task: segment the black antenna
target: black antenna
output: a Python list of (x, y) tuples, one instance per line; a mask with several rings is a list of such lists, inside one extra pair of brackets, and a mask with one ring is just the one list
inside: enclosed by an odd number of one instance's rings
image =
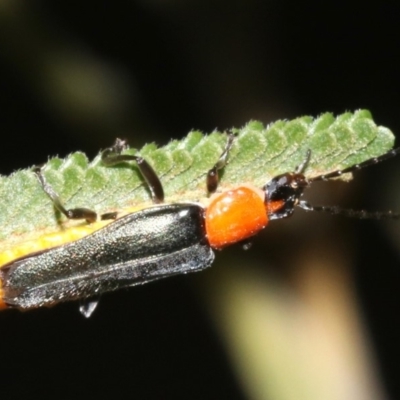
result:
[(297, 205), (301, 208), (307, 211), (312, 211), (325, 212), (334, 215), (341, 215), (352, 218), (363, 219), (373, 219), (377, 220), (386, 219), (400, 219), (400, 213), (393, 213), (392, 211), (382, 212), (370, 212), (363, 210), (344, 209), (340, 207), (336, 206), (315, 206), (311, 205), (306, 201), (301, 200)]
[(295, 174), (304, 174), (305, 170), (307, 167), (311, 158), (311, 151), (309, 148), (306, 153), (306, 156), (302, 163), (296, 167), (295, 172)]
[[(362, 219), (373, 219), (377, 220), (386, 219), (400, 219), (400, 213), (395, 213), (391, 211), (383, 212), (371, 212), (364, 210), (345, 209), (337, 206), (314, 206), (303, 200), (299, 200), (297, 204), (298, 206), (306, 211), (314, 211), (323, 212), (335, 215), (342, 215), (348, 217)], [(400, 154), (400, 146), (399, 148), (393, 149), (382, 155), (344, 169), (335, 171), (308, 179), (308, 183), (323, 180), (328, 180), (332, 178), (338, 177), (344, 174), (359, 170), (366, 167), (377, 164), (381, 162), (394, 157)], [(302, 165), (296, 169), (296, 172), (300, 168), (304, 169), (307, 164), (309, 157), (309, 152), (307, 152), (306, 158)]]
[(309, 182), (324, 180), (328, 180), (332, 178), (338, 177), (344, 174), (359, 170), (368, 166), (377, 164), (381, 162), (394, 157), (400, 153), (400, 146), (399, 148), (393, 149), (382, 155), (381, 156), (370, 159), (363, 162), (344, 169), (335, 171), (308, 179)]

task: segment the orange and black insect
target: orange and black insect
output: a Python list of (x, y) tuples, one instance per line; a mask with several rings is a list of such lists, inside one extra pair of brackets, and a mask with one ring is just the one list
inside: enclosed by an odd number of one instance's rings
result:
[[(244, 185), (217, 194), (219, 172), (227, 163), (234, 138), (231, 133), (223, 152), (214, 166), (207, 174), (206, 183), (209, 196), (207, 204), (197, 203), (164, 204), (164, 194), (162, 184), (152, 167), (141, 157), (123, 154), (124, 142), (117, 140), (116, 144), (102, 153), (102, 161), (107, 165), (112, 165), (125, 161), (135, 161), (151, 192), (154, 206), (116, 219), (116, 213), (103, 214), (100, 219), (113, 221), (105, 226), (76, 240), (70, 238), (68, 243), (52, 247), (45, 245), (38, 251), (15, 257), (0, 265), (0, 308), (17, 308), (22, 310), (53, 305), (60, 302), (81, 299), (81, 312), (86, 316), (90, 316), (97, 304), (99, 296), (103, 293), (148, 282), (178, 274), (200, 271), (210, 266), (214, 259), (214, 250), (249, 239), (267, 226), (270, 221), (288, 217), (292, 215), (296, 206), (308, 211), (319, 211), (359, 218), (379, 219), (384, 218), (397, 219), (400, 215), (391, 212), (377, 213), (342, 209), (338, 207), (313, 206), (301, 198), (305, 189), (315, 181), (326, 180), (381, 162), (400, 153), (400, 148), (392, 150), (381, 156), (347, 168), (309, 179), (304, 175), (312, 153), (308, 151), (303, 162), (293, 171), (275, 177), (261, 189)], [(44, 178), (40, 169), (35, 169), (39, 182), (58, 210), (70, 219), (86, 219), (92, 226), (98, 217), (95, 212), (87, 208), (66, 209), (57, 195)]]

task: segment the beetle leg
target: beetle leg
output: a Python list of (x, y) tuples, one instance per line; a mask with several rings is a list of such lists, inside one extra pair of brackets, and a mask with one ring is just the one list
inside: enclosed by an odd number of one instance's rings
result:
[(118, 212), (111, 212), (103, 214), (100, 217), (101, 220), (115, 220), (117, 218), (118, 214)]
[(233, 133), (228, 133), (228, 140), (226, 146), (215, 165), (208, 171), (206, 180), (207, 190), (210, 195), (215, 192), (218, 186), (219, 180), (219, 175), (218, 171), (222, 169), (226, 166), (229, 155), (230, 150), (232, 146), (235, 136)]
[(143, 158), (139, 156), (125, 154), (121, 154), (126, 147), (125, 141), (117, 139), (115, 145), (104, 150), (101, 155), (102, 161), (105, 165), (111, 166), (126, 161), (135, 161), (140, 171), (148, 186), (151, 193), (153, 202), (157, 204), (164, 202), (164, 191), (160, 180), (156, 173), (149, 163)]
[(97, 218), (97, 213), (92, 210), (86, 208), (82, 208), (66, 209), (63, 205), (60, 199), (52, 187), (48, 183), (45, 179), (40, 167), (36, 167), (32, 170), (36, 175), (45, 193), (49, 196), (53, 203), (56, 209), (63, 214), (69, 219), (85, 219), (89, 223), (95, 222)]
[(95, 310), (97, 307), (99, 302), (100, 296), (99, 296), (87, 299), (85, 299), (80, 301), (79, 311), (85, 318), (89, 318)]

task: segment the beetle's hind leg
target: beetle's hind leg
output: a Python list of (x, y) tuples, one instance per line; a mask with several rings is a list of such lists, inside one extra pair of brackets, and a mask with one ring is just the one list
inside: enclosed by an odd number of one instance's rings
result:
[(97, 219), (97, 213), (90, 209), (84, 208), (80, 208), (66, 209), (62, 203), (58, 195), (45, 179), (40, 167), (36, 167), (32, 170), (36, 175), (44, 191), (49, 197), (52, 201), (56, 209), (63, 214), (69, 219), (85, 219), (89, 223), (95, 222)]

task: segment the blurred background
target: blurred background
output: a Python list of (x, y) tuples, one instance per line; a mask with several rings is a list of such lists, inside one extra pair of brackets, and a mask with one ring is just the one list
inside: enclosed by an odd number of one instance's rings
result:
[[(2, 349), (0, 368), (2, 399), (34, 398), (48, 399), (113, 398), (160, 399), (265, 399), (278, 400), (395, 399), (400, 397), (400, 357), (399, 223), (360, 221), (298, 210), (292, 218), (274, 223), (255, 239), (252, 249), (245, 252), (238, 246), (219, 251), (213, 268), (201, 274), (183, 276), (104, 296), (93, 316), (88, 321), (78, 313), (78, 304), (72, 303), (26, 313), (10, 311), (0, 314)], [(1, 175), (44, 162), (52, 155), (63, 156), (80, 149), (92, 157), (119, 137), (127, 138), (134, 148), (152, 140), (160, 145), (185, 136), (192, 128), (208, 132), (242, 126), (252, 118), (267, 122), (330, 111), (336, 114), (361, 108), (370, 109), (377, 123), (400, 133), (399, 28), (400, 2), (391, 1), (368, 3), (327, 1), (318, 2), (155, 0), (79, 2), (72, 0), (0, 0), (0, 125), (3, 154), (0, 158)], [(307, 194), (309, 202), (375, 210), (400, 209), (399, 159), (359, 172), (351, 184), (336, 182), (316, 184)]]

